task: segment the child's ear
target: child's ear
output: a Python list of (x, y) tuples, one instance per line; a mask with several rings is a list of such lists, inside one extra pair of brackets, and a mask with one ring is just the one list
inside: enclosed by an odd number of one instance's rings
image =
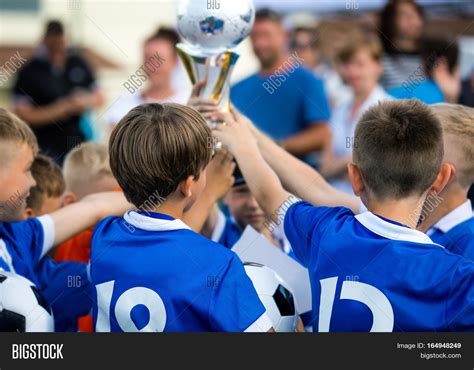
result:
[(447, 185), (454, 177), (456, 172), (455, 168), (452, 164), (448, 163), (443, 163), (437, 177), (432, 185), (431, 190), (438, 194), (442, 192), (443, 190)]
[(355, 195), (360, 197), (363, 192), (365, 188), (364, 184), (362, 180), (362, 177), (358, 168), (354, 163), (349, 163), (348, 166), (348, 172), (353, 191)]
[(193, 184), (195, 181), (194, 176), (188, 176), (185, 180), (181, 182), (180, 186), (180, 190), (184, 197), (187, 198), (191, 197), (193, 193), (192, 190)]
[(65, 206), (69, 205), (78, 201), (76, 194), (70, 191), (66, 191), (63, 196), (62, 199), (62, 206)]
[(25, 207), (23, 211), (22, 220), (26, 220), (30, 218), (34, 217), (34, 213), (32, 208), (28, 207)]

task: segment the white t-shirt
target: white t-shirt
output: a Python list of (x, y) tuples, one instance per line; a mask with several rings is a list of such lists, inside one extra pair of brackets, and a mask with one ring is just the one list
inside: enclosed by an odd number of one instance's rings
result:
[[(354, 117), (351, 117), (351, 111), (354, 102), (352, 98), (339, 105), (334, 111), (330, 123), (333, 134), (333, 140), (332, 138), (333, 149), (335, 156), (340, 157), (352, 154), (352, 151), (354, 142), (355, 128), (362, 115), (371, 107), (382, 101), (395, 99), (392, 96), (388, 95), (382, 87), (377, 85), (369, 96), (364, 102)], [(330, 182), (333, 186), (340, 190), (353, 195), (351, 184), (348, 181), (336, 179)]]
[(186, 104), (190, 96), (190, 91), (186, 90), (181, 90), (168, 98), (161, 100), (144, 99), (143, 94), (138, 92), (134, 94), (125, 94), (119, 97), (112, 105), (109, 109), (106, 115), (106, 121), (107, 125), (111, 128), (117, 124), (131, 109), (141, 104), (146, 103), (173, 103)]

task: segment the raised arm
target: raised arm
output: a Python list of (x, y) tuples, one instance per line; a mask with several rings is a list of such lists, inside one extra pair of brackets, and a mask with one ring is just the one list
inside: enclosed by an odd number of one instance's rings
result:
[(215, 155), (209, 164), (206, 169), (206, 186), (199, 198), (187, 212), (183, 215), (183, 221), (196, 232), (200, 233), (205, 225), (207, 230), (213, 230), (217, 219), (216, 214), (216, 202), (227, 192), (234, 182), (233, 173), (235, 166), (231, 155), (226, 150), (219, 150)]
[(225, 122), (225, 125), (218, 125), (214, 132), (215, 135), (223, 144), (234, 155), (250, 189), (255, 198), (266, 214), (276, 221), (279, 216), (280, 208), (285, 205), (295, 197), (284, 189), (278, 177), (266, 162), (259, 151), (256, 141), (251, 132), (246, 124), (242, 122), (238, 122), (239, 117), (232, 113), (217, 113), (217, 118)]
[(246, 123), (255, 136), (264, 159), (265, 159), (278, 176), (286, 189), (297, 196), (317, 206), (343, 206), (351, 209), (354, 213), (358, 213), (360, 209), (360, 202), (358, 197), (349, 195), (334, 188), (314, 169), (302, 161), (292, 155), (279, 146), (271, 139), (260, 131), (247, 119), (238, 113), (235, 113), (240, 116), (239, 120)]

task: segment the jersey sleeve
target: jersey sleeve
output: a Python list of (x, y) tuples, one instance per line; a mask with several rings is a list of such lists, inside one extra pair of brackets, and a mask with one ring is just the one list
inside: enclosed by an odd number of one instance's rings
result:
[(304, 89), (303, 112), (303, 117), (305, 125), (330, 121), (330, 112), (328, 100), (325, 91), (323, 82), (319, 79), (311, 75), (304, 83), (301, 87)]
[(20, 255), (23, 260), (30, 261), (33, 266), (37, 264), (44, 255), (53, 247), (55, 235), (54, 223), (52, 219), (49, 215), (45, 215), (38, 218), (33, 218), (25, 221), (12, 223), (5, 223), (3, 231), (7, 234), (6, 236)]
[(446, 317), (448, 329), (452, 331), (474, 331), (474, 262), (464, 259), (462, 263), (460, 263), (454, 272), (451, 281), (450, 292), (446, 306)]
[(284, 216), (284, 232), (297, 259), (306, 267), (308, 266), (309, 258), (312, 248), (318, 248), (322, 233), (330, 222), (337, 222), (338, 216), (347, 213), (352, 213), (350, 210), (342, 207), (317, 207), (303, 201), (301, 201), (289, 207)]
[(212, 326), (213, 330), (220, 332), (234, 332), (255, 331), (266, 332), (273, 326), (271, 321), (265, 312), (265, 308), (261, 302), (250, 279), (247, 275), (241, 262), (235, 254), (228, 265), (213, 279), (214, 283), (211, 289), (214, 289), (209, 310), (209, 319)]

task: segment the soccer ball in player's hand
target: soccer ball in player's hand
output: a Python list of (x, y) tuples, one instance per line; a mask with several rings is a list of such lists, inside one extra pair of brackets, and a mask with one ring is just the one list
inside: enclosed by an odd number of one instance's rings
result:
[(247, 274), (251, 279), (260, 299), (265, 307), (267, 314), (273, 322), (273, 326), (276, 332), (295, 332), (297, 327), (298, 315), (296, 311), (293, 295), (289, 287), (276, 272), (266, 266), (256, 263), (245, 262), (244, 267)]
[(54, 322), (50, 307), (43, 298), (34, 284), (27, 279), (19, 275), (9, 272), (0, 271), (0, 332), (50, 332), (54, 331)]

